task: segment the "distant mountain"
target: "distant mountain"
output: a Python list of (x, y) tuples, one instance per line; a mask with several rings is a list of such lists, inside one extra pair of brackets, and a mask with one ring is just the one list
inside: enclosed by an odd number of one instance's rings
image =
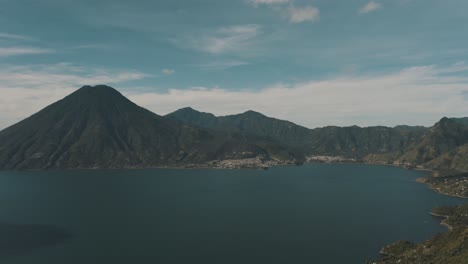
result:
[(371, 154), (382, 154), (401, 153), (409, 146), (415, 142), (418, 142), (426, 132), (428, 128), (420, 127), (397, 127), (393, 128), (380, 126), (372, 127), (363, 127), (353, 126), (351, 127), (330, 127), (318, 128), (313, 130), (313, 141), (311, 151), (313, 153), (324, 155), (335, 155), (346, 156), (361, 159)]
[(355, 126), (349, 127), (329, 127), (309, 129), (291, 122), (268, 117), (262, 114), (252, 111), (248, 111), (241, 114), (217, 117), (212, 114), (200, 112), (190, 108), (183, 108), (167, 115), (167, 116), (188, 124), (230, 133), (240, 133), (268, 138), (296, 148), (309, 155), (337, 155), (357, 158), (361, 158), (372, 153), (376, 153), (403, 152), (407, 147), (420, 139), (428, 129), (424, 127), (399, 126), (394, 128), (384, 127), (369, 127), (363, 128)]
[(191, 108), (183, 108), (167, 115), (167, 117), (173, 118), (183, 122), (205, 128), (212, 129), (229, 133), (241, 133), (247, 135), (253, 135), (262, 137), (277, 141), (286, 144), (296, 146), (306, 144), (311, 140), (311, 131), (307, 128), (295, 124), (291, 122), (268, 117), (260, 113), (254, 111), (250, 111), (240, 114), (217, 117), (210, 113), (205, 113), (197, 111)]
[(214, 115), (210, 113), (200, 112), (190, 107), (185, 107), (167, 115), (166, 116), (183, 122), (192, 124), (205, 128), (215, 128), (218, 124), (218, 118)]
[(468, 144), (463, 145), (453, 150), (442, 154), (436, 158), (430, 161), (426, 165), (427, 167), (438, 170), (451, 171), (468, 171)]
[[(425, 164), (426, 167), (437, 170), (444, 171), (468, 171), (468, 118), (455, 118), (445, 119), (445, 118), (435, 125), (431, 134), (437, 133), (435, 134), (441, 135), (443, 140), (439, 139), (437, 143), (432, 143), (433, 146), (437, 146), (437, 149), (442, 149), (441, 154)], [(436, 130), (446, 130), (445, 133), (439, 131), (438, 134)], [(433, 134), (432, 136), (427, 136), (434, 138)], [(447, 123), (444, 125), (440, 123)]]
[(464, 117), (460, 118), (450, 118), (450, 120), (455, 121), (455, 122), (465, 126), (468, 126), (468, 117)]
[(227, 167), (242, 167), (240, 160), (248, 160), (249, 167), (256, 167), (259, 163), (270, 164), (299, 163), (315, 156), (336, 156), (368, 162), (401, 164), (445, 170), (468, 171), (468, 118), (443, 118), (431, 128), (417, 126), (375, 127), (337, 127), (333, 126), (311, 129), (290, 122), (269, 117), (257, 112), (249, 111), (239, 114), (218, 117), (212, 114), (200, 112), (188, 107), (176, 111), (166, 116), (160, 116), (136, 105), (110, 86), (83, 87), (58, 102), (54, 103), (28, 118), (0, 132), (0, 169), (96, 168), (132, 168), (168, 166), (209, 166), (218, 161), (229, 161)]
[[(414, 164), (425, 164), (441, 156), (442, 155), (452, 151), (463, 145), (468, 143), (468, 126), (463, 125), (463, 123), (456, 119), (451, 119), (444, 117), (431, 128), (421, 141), (410, 146), (406, 151), (407, 152), (397, 159), (402, 162), (406, 162)], [(432, 166), (436, 166), (433, 161)]]
[[(0, 132), (0, 169), (37, 169), (60, 168), (111, 168), (134, 167), (173, 166), (177, 164), (200, 163), (210, 160), (232, 158), (243, 158), (261, 155), (270, 156), (269, 150), (283, 154), (283, 147), (267, 142), (261, 146), (254, 141), (248, 142), (248, 139), (240, 137), (227, 137), (223, 133), (214, 132), (183, 124), (174, 120), (159, 116), (133, 103), (109, 86), (85, 86), (75, 92), (26, 119)], [(261, 139), (258, 143), (264, 143)]]

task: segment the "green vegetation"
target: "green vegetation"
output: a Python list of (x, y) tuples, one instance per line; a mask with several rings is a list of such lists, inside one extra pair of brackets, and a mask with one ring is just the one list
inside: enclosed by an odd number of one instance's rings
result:
[(307, 145), (312, 138), (312, 133), (310, 129), (300, 126), (290, 122), (268, 117), (253, 111), (248, 111), (241, 114), (217, 117), (212, 114), (200, 112), (190, 108), (183, 108), (167, 115), (167, 117), (195, 126), (224, 132), (229, 135), (234, 133), (248, 135), (253, 135), (284, 143), (290, 146)]
[[(341, 157), (332, 161), (345, 159), (371, 163), (390, 164), (439, 170), (468, 171), (468, 135), (467, 118), (450, 119), (445, 117), (431, 128), (417, 126), (375, 127), (329, 127), (309, 129), (290, 122), (268, 117), (252, 110), (241, 114), (217, 117), (212, 114), (199, 112), (191, 108), (184, 108), (165, 116), (159, 116), (133, 103), (111, 87), (102, 86), (86, 86), (28, 118), (0, 132), (0, 169), (102, 168), (181, 167), (210, 166), (214, 161), (233, 160), (242, 167), (242, 159), (264, 161), (269, 164), (299, 164), (314, 156)], [(262, 168), (266, 164), (257, 164)]]
[(468, 171), (468, 144), (465, 144), (449, 152), (443, 154), (431, 161), (426, 164), (430, 168), (438, 170), (449, 170), (464, 171)]
[(463, 169), (460, 164), (452, 167), (452, 162), (447, 162), (444, 157), (449, 153), (453, 151), (457, 152), (457, 148), (458, 148), (468, 143), (468, 127), (456, 120), (447, 118), (443, 118), (437, 123), (431, 129), (420, 142), (409, 147), (402, 156), (399, 157), (398, 161), (402, 162), (406, 162), (414, 164), (421, 164), (434, 169), (447, 169), (451, 168), (459, 170)]
[(402, 165), (410, 167), (418, 167), (441, 170), (468, 171), (468, 118), (443, 118), (431, 128), (416, 126), (397, 126), (393, 128), (379, 126), (362, 128), (357, 126), (345, 127), (337, 127), (331, 126), (322, 128), (310, 129), (289, 122), (268, 117), (256, 112), (249, 111), (242, 114), (217, 117), (212, 114), (199, 112), (191, 108), (183, 108), (166, 116), (191, 125), (221, 131), (229, 134), (238, 133), (245, 135), (254, 135), (282, 143), (305, 155), (341, 156), (366, 162)]
[(468, 173), (464, 173), (460, 174), (453, 175), (440, 177), (430, 177), (423, 180), (423, 182), (429, 184), (432, 188), (441, 193), (448, 195), (462, 197), (468, 197)]
[(296, 159), (289, 149), (278, 143), (256, 137), (249, 137), (239, 134), (226, 134), (186, 125), (174, 120), (159, 116), (131, 102), (114, 89), (106, 86), (85, 86), (70, 95), (22, 121), (0, 132), (0, 169), (40, 169), (69, 168), (138, 168), (145, 167), (202, 165), (207, 161), (219, 159), (240, 159), (258, 156), (283, 158), (290, 160)]
[(463, 264), (467, 263), (468, 257), (468, 204), (463, 206), (453, 207), (443, 207), (434, 209), (433, 214), (445, 217), (444, 224), (450, 226), (451, 230), (447, 233), (438, 235), (431, 239), (417, 245), (407, 241), (399, 241), (382, 249), (383, 256), (381, 260), (373, 263), (388, 264), (392, 264), (396, 263), (405, 264), (422, 264), (433, 263), (456, 264)]
[(468, 117), (464, 117), (460, 118), (452, 118), (450, 119), (458, 123), (463, 125), (468, 126)]
[(268, 117), (253, 111), (248, 111), (241, 114), (217, 117), (208, 113), (199, 112), (191, 108), (184, 108), (167, 115), (169, 117), (191, 125), (221, 131), (229, 134), (234, 133), (240, 133), (246, 135), (255, 135), (285, 144), (298, 150), (307, 155), (347, 156), (346, 157), (361, 159), (370, 154), (377, 154), (396, 153), (394, 159), (398, 158), (404, 150), (412, 144), (419, 141), (428, 129), (424, 127), (398, 126), (394, 128), (384, 127), (370, 127), (362, 128), (357, 126), (345, 127), (335, 127), (331, 126), (322, 128), (310, 129), (300, 126), (290, 122)]

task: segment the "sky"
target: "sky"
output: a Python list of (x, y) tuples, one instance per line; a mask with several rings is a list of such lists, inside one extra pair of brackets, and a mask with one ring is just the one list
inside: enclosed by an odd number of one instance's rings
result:
[(233, 114), (254, 110), (269, 116), (288, 120), (310, 128), (330, 125), (393, 126), (401, 124), (430, 126), (444, 116), (455, 117), (468, 116), (468, 0), (189, 0), (0, 0), (0, 130), (27, 117), (84, 85), (106, 84), (115, 88), (136, 103), (158, 114), (163, 115), (186, 106), (217, 115)]

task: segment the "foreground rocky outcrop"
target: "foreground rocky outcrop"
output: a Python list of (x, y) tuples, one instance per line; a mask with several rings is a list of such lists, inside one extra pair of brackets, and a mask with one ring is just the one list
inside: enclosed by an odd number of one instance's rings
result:
[(415, 244), (408, 241), (400, 241), (385, 247), (381, 250), (382, 258), (380, 261), (371, 262), (378, 264), (425, 264), (429, 263), (458, 264), (465, 264), (468, 259), (468, 203), (467, 205), (452, 207), (442, 207), (434, 209), (432, 213), (437, 216), (445, 218), (442, 223), (450, 228), (449, 232), (438, 235), (420, 244)]
[(446, 195), (460, 197), (464, 198), (468, 198), (468, 173), (457, 173), (452, 175), (435, 177), (430, 177), (421, 179), (420, 181), (427, 184), (436, 191)]

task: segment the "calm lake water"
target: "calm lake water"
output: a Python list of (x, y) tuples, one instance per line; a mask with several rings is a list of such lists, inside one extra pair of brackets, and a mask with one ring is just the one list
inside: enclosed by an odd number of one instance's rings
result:
[(10, 264), (39, 263), (55, 264), (112, 263), (237, 264), (285, 263), (289, 264), (362, 263), (369, 258), (378, 258), (378, 252), (382, 246), (401, 239), (421, 241), (446, 230), (438, 219), (428, 214), (434, 206), (461, 204), (464, 200), (440, 195), (414, 180), (427, 174), (393, 167), (349, 164), (315, 164), (297, 167), (278, 167), (267, 170), (181, 170), (173, 169), (24, 172), (0, 172), (0, 263)]

